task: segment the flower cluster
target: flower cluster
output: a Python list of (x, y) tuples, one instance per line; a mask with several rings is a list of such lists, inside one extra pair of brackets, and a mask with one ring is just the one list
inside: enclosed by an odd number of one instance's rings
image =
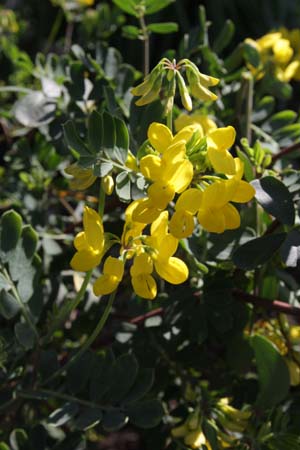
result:
[[(238, 438), (235, 434), (243, 432), (246, 428), (252, 412), (248, 410), (240, 410), (230, 405), (230, 399), (225, 397), (218, 400), (212, 408), (212, 416), (209, 421), (210, 427), (214, 429), (217, 439), (220, 448), (233, 448), (238, 442)], [(204, 419), (198, 406), (192, 411), (191, 411), (184, 422), (171, 430), (172, 437), (176, 439), (183, 439), (184, 443), (190, 448), (195, 449), (202, 449), (204, 444), (208, 450), (211, 450), (213, 444), (210, 442), (211, 434), (206, 435), (206, 428), (204, 425)]]
[[(195, 121), (191, 116), (192, 123), (183, 127), (174, 135), (166, 125), (154, 122), (149, 127), (146, 154), (137, 161), (130, 153), (128, 165), (142, 174), (146, 183), (146, 196), (131, 203), (126, 209), (124, 229), (119, 243), (120, 247), (119, 257), (108, 256), (103, 265), (102, 273), (94, 284), (94, 293), (99, 296), (111, 293), (117, 288), (123, 277), (126, 263), (129, 262), (132, 287), (136, 294), (147, 299), (155, 299), (157, 292), (156, 275), (168, 282), (177, 285), (188, 279), (188, 268), (182, 260), (174, 256), (180, 239), (190, 236), (197, 225), (195, 218), (202, 228), (210, 232), (221, 233), (228, 229), (234, 229), (240, 226), (240, 214), (232, 203), (246, 203), (254, 196), (254, 187), (242, 180), (243, 172), (243, 164), (241, 160), (232, 156), (229, 150), (235, 139), (235, 131), (233, 127), (217, 128), (213, 121), (197, 117)], [(89, 271), (99, 265), (105, 252), (109, 247), (100, 216), (93, 210), (86, 206), (83, 221), (84, 231), (77, 235), (74, 242), (77, 252), (71, 262), (73, 269), (81, 271)], [(76, 178), (72, 182), (77, 188), (90, 185), (94, 180), (93, 174), (73, 165), (67, 172)], [(188, 120), (188, 116), (180, 119)]]
[(252, 67), (252, 71), (260, 78), (270, 69), (280, 81), (287, 82), (291, 81), (293, 79), (299, 81), (300, 79), (300, 29), (287, 30), (286, 28), (282, 28), (277, 31), (269, 33), (263, 36), (256, 41), (250, 38), (246, 39), (246, 43), (254, 46), (259, 53), (261, 61), (261, 65), (256, 69)]

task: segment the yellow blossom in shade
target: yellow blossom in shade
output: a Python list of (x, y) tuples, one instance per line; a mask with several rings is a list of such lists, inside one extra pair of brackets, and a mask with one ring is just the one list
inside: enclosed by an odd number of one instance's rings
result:
[(179, 131), (183, 128), (189, 125), (193, 125), (196, 124), (201, 126), (204, 135), (208, 134), (209, 131), (217, 128), (217, 126), (215, 122), (210, 118), (206, 115), (195, 113), (190, 115), (183, 113), (176, 118), (174, 122), (175, 126), (175, 130), (178, 132)]
[(233, 157), (228, 150), (233, 144), (235, 140), (236, 134), (235, 129), (231, 126), (227, 126), (229, 127), (215, 129), (210, 132), (207, 137), (207, 155), (210, 162), (216, 172), (232, 175), (235, 173), (235, 165)]
[(193, 449), (197, 449), (202, 448), (202, 444), (206, 446), (207, 450), (212, 450), (212, 448), (209, 442), (203, 432), (201, 428), (190, 432), (185, 436), (184, 441), (186, 445)]
[(75, 163), (67, 167), (65, 170), (66, 173), (73, 176), (73, 178), (70, 182), (70, 188), (76, 190), (84, 190), (91, 186), (95, 181), (97, 177), (93, 174), (93, 170), (92, 169), (88, 169), (82, 168)]
[(151, 224), (151, 236), (146, 239), (146, 243), (154, 250), (152, 257), (154, 262), (154, 266), (156, 271), (160, 277), (172, 284), (182, 284), (188, 277), (188, 269), (185, 263), (177, 257), (171, 256), (176, 252), (178, 245), (178, 240), (168, 232), (168, 211), (163, 211), (155, 221)]
[(130, 270), (132, 286), (136, 294), (143, 298), (149, 299), (151, 300), (155, 298), (157, 294), (157, 287), (156, 282), (152, 275), (153, 269), (153, 262), (150, 256), (146, 253), (141, 253), (134, 258), (134, 262)]
[(74, 240), (74, 245), (77, 251), (71, 261), (71, 267), (75, 270), (85, 272), (91, 270), (100, 264), (101, 258), (102, 258), (105, 246), (104, 232), (101, 218), (97, 212), (87, 206), (84, 208), (83, 221), (83, 225), (84, 231), (77, 234)]
[(111, 293), (115, 291), (123, 277), (124, 271), (124, 263), (120, 260), (116, 258), (109, 256), (105, 261), (103, 268), (103, 274), (99, 277), (97, 279), (94, 284), (93, 288), (94, 294), (98, 296), (102, 295), (106, 295)]
[(77, 0), (77, 3), (83, 6), (92, 6), (94, 4), (95, 0)]

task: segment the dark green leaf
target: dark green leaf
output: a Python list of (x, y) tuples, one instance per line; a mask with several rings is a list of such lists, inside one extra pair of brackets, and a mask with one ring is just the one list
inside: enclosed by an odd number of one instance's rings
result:
[(105, 430), (110, 432), (112, 431), (116, 431), (122, 428), (126, 423), (128, 419), (126, 415), (122, 411), (118, 410), (109, 410), (105, 411), (103, 416), (102, 425)]
[(294, 224), (295, 216), (295, 212), (292, 195), (290, 193), (287, 187), (279, 180), (272, 176), (262, 178), (252, 181), (252, 184), (256, 191), (256, 195), (255, 196), (257, 200), (263, 207), (266, 211), (277, 219), (282, 223), (290, 226)]
[(22, 227), (22, 219), (20, 215), (13, 210), (9, 210), (2, 215), (0, 224), (1, 226), (1, 233), (0, 246), (3, 251), (7, 252), (15, 248), (18, 242), (21, 235)]
[[(75, 394), (83, 390), (89, 379), (93, 370), (94, 361), (93, 354), (89, 352), (86, 352), (68, 369), (67, 374), (67, 385), (71, 392)], [(81, 369), (84, 367), (84, 370)]]
[(88, 137), (89, 147), (93, 153), (98, 153), (101, 149), (103, 132), (102, 127), (102, 115), (95, 111), (93, 111), (90, 116), (88, 120)]
[(297, 114), (297, 113), (291, 110), (285, 110), (277, 113), (272, 116), (268, 122), (271, 127), (272, 131), (277, 130), (283, 127), (292, 123), (296, 120)]
[(90, 408), (85, 408), (80, 414), (77, 419), (76, 419), (74, 424), (77, 429), (82, 430), (86, 430), (95, 426), (102, 420), (103, 414), (101, 409), (99, 408), (94, 408), (88, 407)]
[(286, 265), (288, 267), (296, 267), (300, 258), (300, 235), (299, 231), (295, 229), (288, 233), (287, 237), (280, 249), (280, 253), (283, 261)]
[(55, 351), (53, 350), (47, 350), (41, 352), (39, 363), (39, 369), (42, 379), (46, 379), (52, 375), (57, 369), (58, 371), (59, 365), (57, 355)]
[(98, 354), (95, 362), (95, 366), (91, 375), (90, 385), (89, 388), (90, 398), (93, 402), (100, 401), (105, 393), (109, 388), (112, 382), (112, 378), (114, 358), (113, 353), (109, 351), (105, 353)]
[(125, 124), (121, 119), (115, 118), (114, 119), (115, 124), (116, 140), (116, 146), (114, 150), (114, 155), (116, 159), (120, 162), (124, 164), (126, 162), (128, 153), (129, 143), (129, 135), (128, 130)]
[(254, 350), (258, 374), (259, 386), (260, 390), (256, 401), (257, 405), (265, 409), (274, 407), (280, 402), (285, 399), (288, 393), (290, 384), (290, 380), (288, 368), (283, 358), (279, 352), (269, 340), (262, 336), (256, 335), (252, 337), (252, 345)]
[(59, 408), (52, 412), (48, 419), (47, 423), (55, 427), (59, 427), (65, 424), (75, 416), (75, 415), (78, 411), (78, 406), (74, 403), (66, 403), (60, 408)]
[(125, 396), (133, 385), (135, 381), (137, 375), (138, 369), (138, 363), (136, 359), (132, 354), (126, 354), (119, 357), (114, 364), (112, 368), (112, 381), (108, 390), (105, 395), (105, 400), (111, 404), (118, 402)]
[(122, 27), (122, 31), (124, 36), (129, 39), (136, 39), (138, 38), (140, 33), (140, 29), (138, 27), (131, 25), (127, 25)]
[(145, 4), (146, 8), (146, 15), (152, 14), (157, 12), (165, 8), (175, 0), (146, 0)]
[(112, 115), (106, 112), (104, 112), (102, 117), (103, 121), (103, 135), (102, 144), (107, 155), (109, 157), (116, 144), (116, 134), (115, 123), (114, 119)]
[(141, 428), (153, 428), (159, 424), (163, 416), (163, 409), (161, 403), (157, 400), (149, 400), (142, 402), (131, 404), (127, 409), (130, 421), (135, 425)]
[(158, 34), (164, 34), (173, 33), (178, 31), (178, 24), (173, 22), (166, 22), (164, 23), (154, 23), (150, 24), (147, 26), (148, 30)]
[(154, 381), (154, 370), (152, 369), (142, 369), (139, 373), (137, 378), (134, 384), (126, 396), (122, 401), (123, 404), (134, 402), (138, 400), (148, 393), (152, 386)]
[(15, 297), (8, 292), (4, 291), (6, 290), (1, 290), (0, 293), (0, 312), (3, 317), (8, 320), (12, 318), (19, 312), (20, 308), (20, 307)]
[(28, 259), (32, 258), (36, 250), (38, 242), (38, 235), (35, 231), (31, 226), (32, 225), (25, 225), (22, 230), (21, 236), (22, 240), (22, 245), (25, 252), (25, 254)]
[(26, 350), (30, 350), (34, 347), (35, 339), (35, 335), (33, 331), (27, 323), (20, 322), (15, 325), (15, 333), (16, 337), (19, 342)]
[(223, 27), (217, 36), (213, 44), (213, 49), (218, 55), (225, 48), (226, 48), (232, 39), (235, 31), (235, 27), (233, 22), (229, 19), (227, 20), (226, 20), (224, 25)]
[(86, 146), (79, 136), (76, 129), (74, 122), (70, 121), (68, 121), (63, 125), (64, 135), (66, 141), (69, 147), (73, 149), (79, 153), (79, 155), (84, 156), (91, 156), (91, 154)]
[(242, 269), (247, 270), (251, 270), (267, 262), (281, 246), (286, 237), (286, 233), (279, 233), (281, 234), (268, 235), (248, 241), (248, 242), (241, 246), (234, 252), (233, 257), (233, 261), (236, 266)]
[(249, 159), (245, 153), (238, 149), (237, 148), (237, 153), (239, 158), (241, 159), (244, 164), (244, 176), (247, 182), (249, 182), (253, 180), (254, 178), (254, 171), (251, 163)]
[(136, 11), (135, 7), (137, 3), (136, 1), (132, 0), (125, 0), (127, 1), (121, 0), (113, 0), (114, 3), (122, 10), (127, 13), (136, 17), (138, 17), (137, 11)]
[(243, 53), (245, 60), (249, 63), (254, 67), (258, 67), (260, 63), (260, 55), (258, 51), (254, 45), (252, 45), (249, 43), (244, 42), (243, 45)]
[(111, 172), (113, 168), (113, 164), (109, 162), (101, 162), (96, 164), (95, 163), (94, 169), (93, 171), (95, 176), (103, 177), (110, 173)]

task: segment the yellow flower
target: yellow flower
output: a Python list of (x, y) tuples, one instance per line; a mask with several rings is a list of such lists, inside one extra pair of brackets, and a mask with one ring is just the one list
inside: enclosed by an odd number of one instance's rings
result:
[(185, 263), (177, 257), (173, 257), (173, 255), (176, 251), (178, 246), (178, 240), (168, 232), (168, 211), (163, 211), (155, 221), (151, 224), (151, 237), (146, 238), (146, 242), (154, 251), (152, 254), (155, 269), (159, 276), (171, 284), (180, 284), (187, 280), (188, 276), (188, 269)]
[(207, 137), (207, 155), (210, 162), (216, 172), (231, 175), (235, 174), (235, 164), (233, 156), (229, 153), (228, 149), (232, 146), (235, 140), (236, 134), (235, 130), (232, 126), (228, 126), (224, 128), (220, 128), (210, 131)]
[(99, 277), (97, 279), (94, 284), (93, 288), (94, 294), (98, 296), (102, 295), (106, 295), (111, 293), (115, 291), (123, 277), (124, 271), (124, 263), (120, 260), (116, 258), (109, 256), (105, 261), (103, 268), (103, 274)]
[(133, 217), (135, 221), (146, 223), (150, 223), (157, 218), (159, 214), (173, 199), (176, 193), (181, 193), (188, 187), (193, 177), (193, 165), (186, 157), (186, 149), (185, 144), (193, 135), (195, 130), (195, 126), (190, 126), (183, 129), (173, 137), (172, 133), (165, 125), (157, 123), (152, 123), (149, 128), (148, 133), (148, 137), (151, 144), (160, 155), (147, 155), (140, 160), (140, 170), (144, 177), (154, 182), (147, 190), (148, 197), (142, 200), (133, 213)]
[(101, 218), (98, 213), (85, 205), (83, 217), (83, 225), (84, 231), (77, 234), (74, 240), (74, 245), (77, 251), (71, 261), (71, 267), (75, 270), (85, 272), (91, 270), (100, 264), (103, 254), (105, 245), (104, 232)]
[(151, 274), (153, 271), (153, 262), (150, 256), (146, 253), (141, 253), (134, 258), (134, 262), (130, 270), (132, 286), (136, 294), (143, 298), (149, 299), (151, 300), (155, 298), (157, 294), (157, 287), (155, 279), (153, 278)]
[(202, 227), (208, 231), (218, 233), (222, 233), (227, 229), (234, 229), (240, 227), (240, 217), (237, 210), (230, 202), (246, 203), (252, 199), (255, 194), (254, 188), (249, 184), (241, 179), (243, 172), (243, 164), (239, 158), (235, 158), (236, 174), (227, 180), (221, 180), (214, 183), (207, 187), (203, 193), (200, 208), (197, 216), (198, 220)]
[(203, 131), (204, 135), (208, 134), (209, 131), (217, 128), (217, 126), (215, 122), (210, 118), (206, 115), (205, 115), (198, 113), (194, 113), (190, 115), (183, 113), (176, 118), (174, 122), (176, 131), (180, 131), (183, 128), (189, 125), (193, 125), (195, 124), (200, 125)]
[(88, 169), (82, 168), (75, 163), (66, 168), (65, 171), (68, 175), (72, 175), (74, 177), (73, 178), (70, 182), (70, 188), (76, 190), (84, 190), (91, 186), (95, 181), (97, 177), (93, 175), (93, 171), (92, 169)]
[(172, 217), (169, 224), (169, 228), (172, 235), (179, 239), (185, 238), (189, 236), (193, 233), (194, 227), (194, 216), (200, 208), (202, 199), (202, 193), (199, 189), (191, 188), (181, 194), (178, 199), (175, 206), (175, 212)]

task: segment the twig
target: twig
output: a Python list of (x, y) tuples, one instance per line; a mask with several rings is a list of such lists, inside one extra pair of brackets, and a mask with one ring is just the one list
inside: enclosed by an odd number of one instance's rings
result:
[(300, 308), (289, 304), (279, 300), (271, 300), (267, 298), (262, 297), (246, 293), (238, 289), (233, 289), (233, 296), (238, 300), (253, 304), (253, 305), (258, 306), (276, 312), (281, 312), (293, 316), (300, 317)]
[(272, 156), (272, 165), (279, 159), (297, 150), (300, 150), (300, 142), (298, 142), (296, 143), (281, 150), (281, 151), (276, 154)]
[(129, 323), (132, 324), (138, 324), (142, 323), (147, 319), (158, 315), (162, 315), (164, 313), (164, 309), (161, 307), (159, 307), (149, 312), (139, 316), (137, 316), (129, 320)]

